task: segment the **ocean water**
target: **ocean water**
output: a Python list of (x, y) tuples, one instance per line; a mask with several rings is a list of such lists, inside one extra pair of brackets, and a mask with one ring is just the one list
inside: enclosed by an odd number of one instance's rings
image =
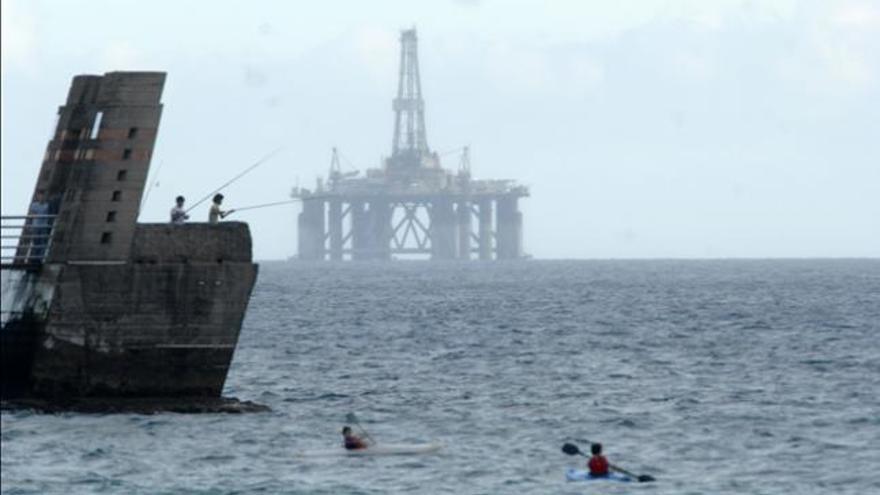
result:
[[(413, 493), (499, 494), (599, 493), (692, 494), (880, 494), (880, 260), (795, 260), (789, 261), (532, 261), (520, 263), (263, 264), (226, 386), (226, 395), (268, 404), (273, 412), (241, 415), (114, 415), (2, 413), (2, 493), (222, 494), (233, 493), (350, 494)], [(340, 442), (339, 430), (352, 411), (378, 443), (443, 442), (444, 448), (434, 455), (386, 457), (296, 457), (297, 452), (336, 447)], [(634, 472), (655, 476), (655, 483), (565, 482), (564, 469), (585, 463), (560, 452), (564, 441), (588, 448), (588, 440), (602, 441), (610, 461)]]

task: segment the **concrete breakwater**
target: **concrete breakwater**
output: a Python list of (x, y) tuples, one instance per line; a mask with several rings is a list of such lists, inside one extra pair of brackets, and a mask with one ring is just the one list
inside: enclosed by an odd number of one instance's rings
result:
[(215, 224), (138, 224), (136, 220), (158, 128), (165, 73), (118, 72), (99, 76), (75, 76), (66, 105), (60, 108), (57, 130), (48, 145), (28, 215), (15, 217), (24, 221), (14, 253), (3, 258), (2, 359), (2, 397), (5, 408), (16, 404), (42, 410), (155, 410), (241, 412), (262, 409), (257, 405), (220, 398), (259, 267), (253, 262), (249, 226), (238, 221)]

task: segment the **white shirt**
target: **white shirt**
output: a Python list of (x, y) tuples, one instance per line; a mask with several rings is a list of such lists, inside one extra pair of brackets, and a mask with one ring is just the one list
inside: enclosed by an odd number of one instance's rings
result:
[(221, 217), (225, 216), (224, 213), (220, 208), (220, 205), (216, 203), (213, 203), (209, 211), (209, 223), (216, 224)]
[(171, 223), (174, 224), (184, 224), (186, 219), (188, 219), (188, 216), (182, 206), (176, 206), (171, 209), (170, 213)]

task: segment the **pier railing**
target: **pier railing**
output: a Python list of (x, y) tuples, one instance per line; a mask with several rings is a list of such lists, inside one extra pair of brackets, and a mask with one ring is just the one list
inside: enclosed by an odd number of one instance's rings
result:
[(0, 216), (0, 249), (0, 267), (4, 268), (17, 267), (32, 267), (41, 265), (51, 246), (51, 240), (54, 221), (57, 215), (39, 214), (29, 214), (31, 215), (8, 216)]

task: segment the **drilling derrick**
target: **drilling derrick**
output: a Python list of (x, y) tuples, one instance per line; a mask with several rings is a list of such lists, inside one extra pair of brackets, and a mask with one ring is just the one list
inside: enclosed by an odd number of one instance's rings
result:
[(420, 168), (423, 163), (423, 159), (428, 153), (424, 114), (424, 100), (422, 99), (417, 50), (417, 38), (415, 30), (402, 31), (401, 38), (400, 67), (397, 96), (393, 101), (393, 110), (395, 114), (392, 154), (388, 164), (390, 169)]
[(402, 30), (398, 87), (392, 106), (394, 121), (391, 155), (377, 168), (367, 169), (363, 177), (357, 177), (358, 171), (342, 172), (338, 151), (334, 147), (326, 189), (319, 178), (316, 191), (296, 188), (291, 196), (302, 200), (303, 208), (298, 219), (298, 257), (303, 260), (386, 259), (401, 255), (428, 256), (432, 259), (470, 259), (474, 256), (481, 260), (522, 258), (522, 216), (518, 209), (518, 199), (529, 195), (528, 189), (510, 180), (475, 180), (471, 178), (469, 148), (462, 147), (458, 173), (441, 167), (440, 157), (428, 147), (425, 119), (425, 108), (420, 78), (416, 30)]
[(417, 183), (441, 186), (445, 173), (442, 169), (437, 154), (431, 152), (428, 146), (425, 122), (424, 102), (422, 95), (418, 59), (416, 30), (406, 30), (401, 33), (400, 67), (397, 94), (391, 105), (394, 115), (394, 125), (391, 156), (386, 160), (385, 167), (389, 181), (407, 184)]

